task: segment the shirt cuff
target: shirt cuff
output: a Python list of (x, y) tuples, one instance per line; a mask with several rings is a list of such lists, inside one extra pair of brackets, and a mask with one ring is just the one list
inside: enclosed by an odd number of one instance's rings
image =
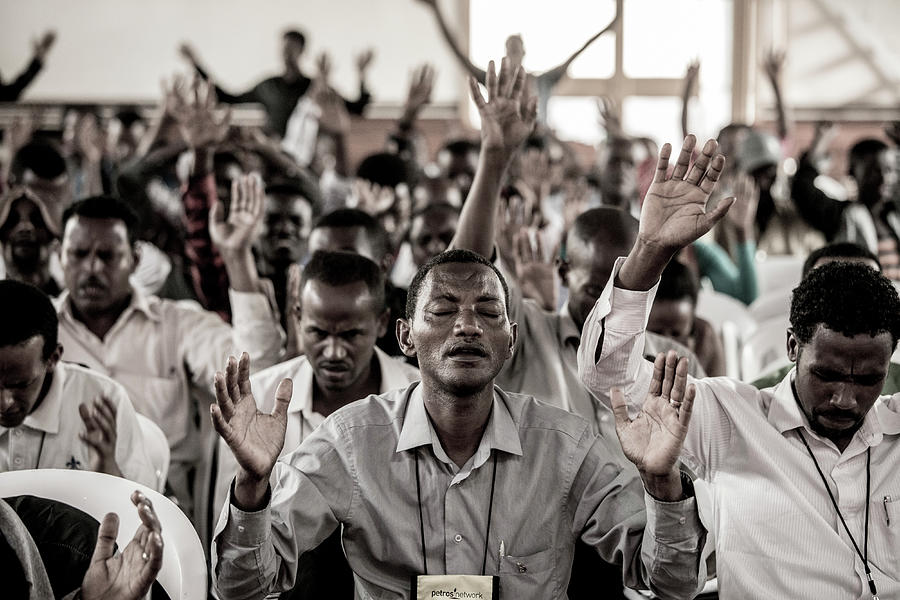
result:
[(700, 534), (703, 530), (699, 517), (695, 497), (689, 498), (675, 502), (666, 502), (655, 499), (645, 489), (644, 498), (646, 509), (648, 530), (652, 532), (656, 541), (665, 544), (678, 543), (698, 539)]
[[(616, 287), (615, 283), (618, 273), (625, 261), (625, 257), (619, 257), (616, 262), (606, 287), (598, 300), (598, 306), (604, 306), (605, 311), (601, 310), (598, 316), (601, 320), (606, 318), (604, 329), (621, 333), (636, 335), (642, 333), (645, 329), (659, 283), (657, 282), (650, 290), (642, 291), (625, 289)], [(614, 304), (615, 312), (611, 311)]]
[(222, 534), (234, 545), (242, 547), (260, 547), (269, 536), (271, 527), (270, 515), (271, 493), (267, 493), (267, 503), (265, 507), (257, 511), (249, 512), (241, 510), (233, 502), (233, 491), (234, 481), (229, 488), (226, 503), (228, 510), (228, 517)]

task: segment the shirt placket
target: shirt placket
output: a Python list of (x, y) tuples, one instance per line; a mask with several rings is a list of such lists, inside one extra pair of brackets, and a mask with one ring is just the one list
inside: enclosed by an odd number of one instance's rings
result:
[(449, 485), (444, 497), (445, 525), (444, 529), (445, 549), (445, 570), (446, 574), (480, 574), (480, 570), (476, 573), (471, 570), (475, 562), (474, 558), (477, 553), (480, 562), (481, 552), (475, 547), (483, 545), (482, 534), (476, 534), (473, 522), (477, 522), (477, 516), (473, 514), (466, 497), (466, 488), (470, 487), (474, 472), (465, 480)]
[[(865, 536), (866, 532), (865, 511), (867, 500), (865, 496), (866, 492), (866, 475), (865, 468), (866, 454), (862, 453), (851, 457), (842, 456), (830, 472), (835, 500), (846, 523), (858, 547), (860, 552), (865, 552)], [(835, 526), (841, 538), (847, 546), (852, 555), (854, 568), (861, 581), (866, 579), (863, 565), (837, 514), (834, 514)]]

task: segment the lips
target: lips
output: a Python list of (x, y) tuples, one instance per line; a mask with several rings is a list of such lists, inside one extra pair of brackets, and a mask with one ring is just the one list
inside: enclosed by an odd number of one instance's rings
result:
[(488, 353), (481, 344), (462, 343), (453, 346), (446, 354), (449, 358), (460, 360), (474, 360), (488, 357)]
[(345, 363), (321, 363), (318, 368), (323, 375), (333, 378), (342, 377), (350, 371), (350, 366)]
[(854, 415), (845, 413), (828, 413), (824, 414), (820, 414), (819, 417), (820, 422), (832, 428), (839, 429), (849, 427), (854, 425), (857, 423), (857, 419)]

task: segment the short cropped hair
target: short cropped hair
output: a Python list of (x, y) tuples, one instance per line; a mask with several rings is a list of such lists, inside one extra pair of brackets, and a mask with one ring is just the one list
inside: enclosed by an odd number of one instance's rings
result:
[(568, 245), (572, 235), (586, 245), (597, 239), (604, 239), (612, 246), (630, 248), (637, 237), (639, 226), (638, 220), (628, 212), (617, 207), (603, 206), (584, 211), (576, 218), (569, 233), (563, 236), (563, 240), (560, 246), (560, 258), (564, 260), (568, 259)]
[(877, 256), (867, 249), (867, 248), (852, 242), (834, 242), (821, 247), (811, 252), (803, 264), (802, 277), (805, 278), (819, 260), (830, 258), (840, 259), (841, 258), (854, 258), (870, 260), (878, 265), (879, 271), (882, 268)]
[(819, 324), (848, 337), (863, 334), (874, 336), (885, 332), (890, 334), (894, 349), (900, 336), (900, 299), (892, 283), (882, 274), (863, 264), (844, 262), (832, 262), (812, 270), (793, 291), (790, 312), (790, 323), (796, 338), (802, 343), (810, 342)]
[(887, 148), (886, 144), (880, 140), (872, 138), (868, 138), (859, 141), (852, 146), (848, 153), (848, 165), (851, 170), (851, 174), (853, 169), (857, 163), (872, 155), (876, 155)]
[(139, 220), (136, 212), (126, 203), (120, 199), (112, 196), (94, 196), (77, 201), (66, 209), (62, 219), (63, 229), (70, 218), (77, 217), (104, 219), (114, 219), (121, 220), (126, 227), (129, 244), (135, 244)]
[(284, 32), (283, 36), (284, 38), (298, 43), (301, 47), (305, 47), (306, 41), (305, 35), (301, 32), (297, 30), (289, 30)]
[(423, 284), (428, 274), (437, 266), (454, 263), (473, 264), (479, 264), (489, 267), (497, 276), (503, 289), (506, 315), (508, 315), (509, 305), (509, 287), (504, 277), (495, 265), (479, 254), (466, 249), (451, 249), (433, 257), (417, 271), (408, 289), (405, 311), (407, 320), (412, 320)]
[(411, 185), (415, 179), (415, 175), (410, 163), (396, 154), (381, 152), (368, 155), (362, 161), (357, 168), (356, 177), (379, 185), (383, 187), (395, 187), (402, 183)]
[(58, 316), (49, 296), (35, 286), (14, 280), (1, 280), (0, 285), (0, 301), (4, 308), (3, 313), (7, 315), (0, 329), (0, 347), (8, 347), (22, 343), (38, 335), (43, 338), (43, 359), (47, 360), (58, 346)]
[(383, 272), (377, 264), (365, 257), (354, 253), (341, 252), (316, 251), (311, 257), (303, 269), (300, 282), (301, 295), (308, 281), (316, 281), (331, 286), (337, 287), (363, 281), (372, 296), (375, 313), (379, 316), (385, 309), (385, 281)]
[(306, 176), (299, 176), (295, 177), (285, 177), (276, 179), (266, 186), (265, 191), (266, 195), (297, 196), (304, 198), (313, 209), (314, 213), (317, 212), (322, 203), (320, 190), (317, 182), (311, 178)]
[(686, 298), (690, 300), (692, 304), (696, 305), (699, 292), (699, 283), (693, 271), (682, 263), (676, 260), (671, 260), (662, 273), (655, 299), (680, 301)]
[(67, 164), (61, 151), (54, 141), (43, 139), (38, 139), (30, 142), (21, 147), (13, 156), (10, 166), (10, 180), (21, 184), (25, 171), (30, 171), (39, 178), (45, 180), (54, 180), (67, 173)]
[(387, 233), (381, 223), (371, 215), (362, 210), (347, 208), (341, 208), (325, 214), (314, 224), (313, 229), (326, 227), (331, 228), (347, 228), (358, 227), (362, 228), (374, 251), (379, 258), (386, 255), (390, 250), (390, 244)]

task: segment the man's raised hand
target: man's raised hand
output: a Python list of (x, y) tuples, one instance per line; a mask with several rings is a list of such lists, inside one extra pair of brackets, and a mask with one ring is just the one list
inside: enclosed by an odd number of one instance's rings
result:
[(481, 126), (482, 152), (500, 152), (506, 157), (511, 156), (519, 146), (533, 130), (536, 119), (537, 101), (536, 97), (529, 97), (526, 90), (526, 74), (521, 67), (512, 68), (509, 62), (504, 56), (498, 76), (493, 60), (489, 63), (485, 84), (487, 95), (485, 99), (474, 78), (469, 77), (469, 85), (472, 97), (478, 109), (482, 121)]
[(225, 373), (217, 372), (215, 376), (216, 404), (211, 405), (210, 410), (214, 428), (230, 448), (240, 468), (236, 480), (234, 500), (239, 507), (250, 510), (257, 508), (261, 504), (267, 488), (269, 476), (283, 448), (287, 421), (287, 410), (292, 394), (292, 379), (283, 379), (277, 388), (273, 412), (269, 414), (260, 411), (252, 394), (249, 377), (250, 371), (250, 359), (248, 353), (243, 353), (238, 361), (232, 356), (227, 361)]
[(659, 353), (654, 364), (654, 371), (649, 390), (641, 411), (634, 420), (629, 418), (625, 396), (621, 389), (613, 388), (610, 393), (612, 408), (615, 416), (616, 430), (625, 456), (636, 465), (649, 492), (657, 498), (670, 500), (680, 498), (680, 478), (676, 467), (688, 429), (695, 395), (695, 386), (687, 384), (688, 358), (679, 359), (673, 350), (667, 354)]

